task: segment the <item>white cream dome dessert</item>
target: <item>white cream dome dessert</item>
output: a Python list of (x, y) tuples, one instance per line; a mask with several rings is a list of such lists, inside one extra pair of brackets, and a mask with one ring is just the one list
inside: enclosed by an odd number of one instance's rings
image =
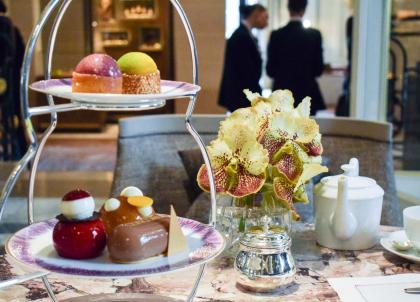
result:
[(62, 199), (60, 206), (60, 211), (67, 219), (72, 220), (83, 220), (88, 218), (92, 216), (95, 208), (95, 202), (92, 196), (88, 192), (83, 190), (78, 189), (70, 192), (65, 195)]

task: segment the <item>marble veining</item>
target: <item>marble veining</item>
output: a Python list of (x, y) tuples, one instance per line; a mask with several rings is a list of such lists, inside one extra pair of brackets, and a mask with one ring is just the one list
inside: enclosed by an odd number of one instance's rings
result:
[[(266, 302), (297, 301), (339, 301), (338, 296), (328, 283), (326, 278), (333, 277), (358, 276), (371, 276), (390, 275), (400, 273), (420, 273), (420, 264), (416, 264), (387, 252), (379, 245), (364, 251), (338, 251), (318, 246), (315, 241), (315, 236), (313, 225), (307, 224), (295, 224), (294, 229), (292, 246), (297, 268), (297, 272), (293, 282), (273, 293), (267, 294), (259, 294), (247, 293), (236, 286), (236, 274), (233, 268), (233, 253), (228, 251), (209, 263), (198, 291), (196, 301), (204, 302), (217, 301), (229, 302), (262, 301)], [(180, 299), (184, 299), (188, 294), (198, 268), (194, 268), (179, 272), (149, 278), (123, 279), (79, 279), (75, 277), (64, 278), (52, 274), (49, 278), (59, 300), (88, 294), (109, 293), (151, 293)], [(0, 290), (0, 301), (28, 301), (45, 302), (49, 300), (40, 280), (34, 280), (25, 283)], [(4, 280), (11, 276), (24, 273), (22, 269), (8, 261), (8, 256), (0, 256), (0, 279)], [(381, 227), (382, 233), (384, 234), (397, 229), (391, 227)]]

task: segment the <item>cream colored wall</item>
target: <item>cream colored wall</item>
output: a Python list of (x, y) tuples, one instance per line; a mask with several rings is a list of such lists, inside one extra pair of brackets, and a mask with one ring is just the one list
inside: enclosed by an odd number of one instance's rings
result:
[[(83, 1), (78, 0), (72, 2), (63, 20), (57, 37), (56, 46), (53, 64), (53, 69), (68, 70), (72, 69), (80, 60), (85, 54), (85, 35), (84, 16), (82, 12), (84, 11)], [(31, 0), (13, 0), (6, 2), (9, 10), (9, 15), (13, 22), (19, 29), (26, 44), (32, 30), (39, 18), (42, 7), (49, 1)], [(42, 51), (46, 49), (51, 22), (48, 22), (45, 29), (46, 34), (42, 35), (37, 47), (32, 71), (32, 76), (39, 76), (43, 74), (43, 58)]]
[[(190, 21), (196, 39), (199, 57), (199, 71), (200, 83), (202, 90), (199, 95), (195, 111), (195, 113), (222, 113), (226, 111), (223, 108), (217, 105), (217, 101), (219, 88), (223, 65), (225, 42), (225, 0), (214, 0), (210, 1), (202, 0), (182, 0), (180, 1), (184, 8)], [(192, 82), (191, 55), (189, 50), (188, 41), (184, 29), (180, 20), (174, 10), (174, 36), (175, 78), (180, 81)], [(187, 101), (183, 100), (177, 100), (175, 104), (175, 109), (177, 113), (185, 113), (187, 105)]]
[[(62, 20), (57, 37), (55, 51), (53, 61), (53, 70), (56, 71), (60, 70), (61, 71), (68, 72), (73, 69), (84, 56), (87, 55), (86, 50), (85, 31), (91, 29), (85, 28), (84, 11), (84, 1), (77, 0), (72, 2)], [(48, 33), (42, 37), (43, 50), (45, 53), (48, 43)], [(51, 23), (47, 24), (45, 32), (50, 33)], [(41, 2), (42, 6), (47, 4), (49, 0), (42, 0)]]
[[(40, 5), (39, 0), (12, 0), (5, 3), (8, 5), (8, 13), (11, 19), (15, 25), (20, 31), (25, 42), (26, 43), (35, 25), (39, 18), (40, 14)], [(41, 43), (38, 43), (34, 54), (34, 58), (32, 66), (31, 81), (33, 80), (34, 76), (42, 73), (43, 69), (42, 48)]]

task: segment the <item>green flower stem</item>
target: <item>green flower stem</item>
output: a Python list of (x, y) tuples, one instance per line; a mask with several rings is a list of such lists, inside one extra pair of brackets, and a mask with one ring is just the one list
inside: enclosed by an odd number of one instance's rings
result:
[(235, 206), (239, 207), (243, 207), (252, 208), (254, 205), (254, 200), (255, 194), (251, 194), (244, 197), (238, 198), (234, 198), (234, 202)]

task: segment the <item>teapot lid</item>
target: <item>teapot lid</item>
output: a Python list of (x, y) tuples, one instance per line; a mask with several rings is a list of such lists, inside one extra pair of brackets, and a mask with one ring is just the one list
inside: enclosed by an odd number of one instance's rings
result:
[(344, 172), (342, 175), (330, 176), (321, 179), (322, 184), (334, 187), (338, 187), (338, 179), (343, 175), (347, 176), (348, 184), (348, 189), (359, 189), (371, 187), (376, 186), (376, 181), (373, 179), (367, 177), (359, 176), (359, 163), (356, 158), (352, 158), (349, 163), (341, 166), (341, 168)]

